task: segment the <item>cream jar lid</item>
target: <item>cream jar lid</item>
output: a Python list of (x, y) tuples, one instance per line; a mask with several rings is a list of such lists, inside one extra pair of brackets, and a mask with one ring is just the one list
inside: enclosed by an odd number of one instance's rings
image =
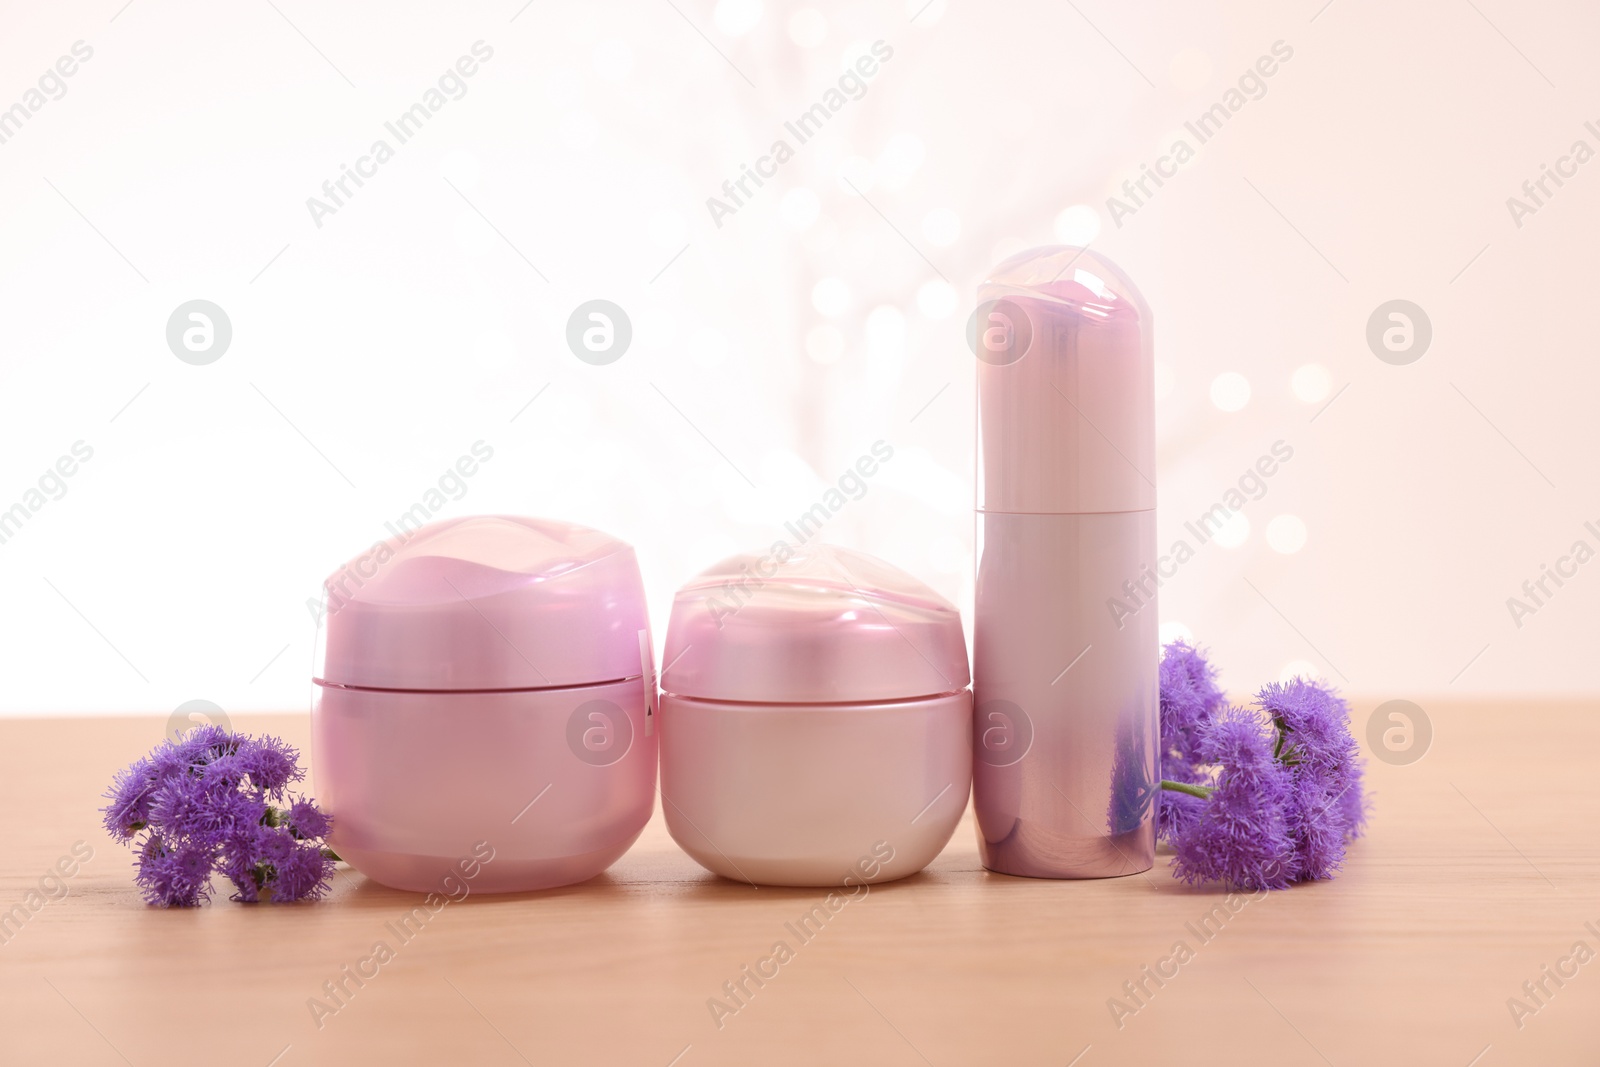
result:
[(907, 573), (865, 553), (828, 545), (805, 545), (787, 552), (726, 558), (689, 581), (674, 597), (663, 658), (663, 692), (701, 699), (773, 704), (870, 702), (924, 697), (960, 691), (971, 682), (960, 612), (936, 592)]
[(565, 522), (508, 516), (474, 516), (437, 522), (377, 543), (326, 579), (327, 609), (319, 630), (314, 677), (319, 683), (364, 688), (435, 691), (474, 691), (560, 688), (642, 677), (641, 632), (649, 630), (645, 596), (635, 553), (628, 544), (600, 531)]

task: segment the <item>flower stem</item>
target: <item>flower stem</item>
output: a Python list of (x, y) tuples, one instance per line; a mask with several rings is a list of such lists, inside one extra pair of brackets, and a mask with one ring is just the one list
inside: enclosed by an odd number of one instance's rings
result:
[(1162, 789), (1183, 793), (1202, 799), (1207, 799), (1211, 796), (1213, 789), (1209, 787), (1163, 779), (1160, 784)]

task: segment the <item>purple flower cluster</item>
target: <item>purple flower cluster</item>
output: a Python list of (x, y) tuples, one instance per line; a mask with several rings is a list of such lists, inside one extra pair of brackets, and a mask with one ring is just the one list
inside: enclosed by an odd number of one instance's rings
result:
[(291, 795), (287, 787), (304, 779), (296, 749), (275, 737), (254, 738), (211, 725), (192, 728), (181, 739), (163, 741), (151, 753), (118, 772), (105, 796), (104, 825), (116, 839), (133, 844), (138, 854), (137, 881), (148, 903), (160, 906), (195, 906), (210, 899), (212, 873), (221, 873), (235, 885), (234, 900), (282, 902), (318, 898), (328, 890), (335, 860), (321, 843), (332, 823), (310, 800)]
[(1244, 890), (1281, 889), (1299, 881), (1331, 878), (1341, 869), (1349, 842), (1360, 834), (1367, 820), (1362, 761), (1349, 729), (1349, 705), (1329, 687), (1301, 678), (1260, 688), (1254, 709), (1228, 708), (1215, 684), (1215, 673), (1199, 651), (1179, 641), (1167, 646), (1161, 670), (1163, 786), (1159, 836), (1174, 849), (1174, 874), (1191, 883), (1217, 882)]

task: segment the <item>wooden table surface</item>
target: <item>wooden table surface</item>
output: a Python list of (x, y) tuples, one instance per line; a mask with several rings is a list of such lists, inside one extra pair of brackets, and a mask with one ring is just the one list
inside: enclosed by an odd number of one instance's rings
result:
[[(1423, 703), (1435, 733), (1426, 757), (1405, 767), (1370, 762), (1376, 817), (1340, 879), (1243, 901), (1176, 883), (1162, 855), (1149, 875), (1093, 882), (1045, 882), (988, 874), (979, 865), (970, 815), (929, 870), (847, 904), (807, 943), (785, 928), (823, 898), (822, 890), (756, 888), (711, 877), (675, 848), (657, 813), (634, 849), (605, 874), (581, 886), (515, 897), (474, 896), (445, 908), (407, 943), (389, 927), (421, 898), (381, 887), (343, 866), (330, 899), (312, 906), (243, 906), (220, 897), (204, 909), (163, 911), (141, 905), (131, 879), (131, 855), (100, 830), (96, 806), (112, 773), (160, 737), (163, 719), (0, 720), (0, 807), (7, 821), (0, 861), (0, 913), (17, 906), (77, 841), (94, 853), (51, 901), (0, 934), (0, 1057), (5, 1063), (294, 1065), (315, 1063), (668, 1064), (1150, 1064), (1600, 1064), (1600, 920), (1600, 796), (1590, 761), (1600, 750), (1600, 706), (1593, 702)], [(782, 939), (794, 956), (719, 1028), (707, 1002)], [(383, 940), (394, 956), (319, 1025), (308, 1002)], [(1150, 966), (1174, 975), (1118, 1021), (1107, 1003)], [(304, 714), (233, 718), (236, 729), (275, 732), (304, 748), (308, 723)], [(1359, 734), (1375, 703), (1354, 701)], [(1530, 998), (1523, 982), (1542, 982), (1549, 993)]]

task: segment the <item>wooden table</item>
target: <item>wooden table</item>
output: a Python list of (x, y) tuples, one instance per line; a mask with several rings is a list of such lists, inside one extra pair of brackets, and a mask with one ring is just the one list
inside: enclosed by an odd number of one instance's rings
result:
[[(675, 848), (657, 814), (634, 849), (606, 874), (578, 887), (516, 897), (474, 896), (444, 909), (407, 943), (389, 928), (421, 898), (378, 886), (343, 867), (331, 898), (315, 906), (242, 906), (220, 899), (204, 909), (159, 911), (138, 902), (128, 852), (100, 831), (96, 806), (113, 771), (159, 738), (162, 719), (0, 720), (0, 808), (7, 822), (0, 862), (0, 912), (13, 907), (79, 840), (94, 851), (60, 898), (31, 913), (0, 947), (1, 1058), (5, 1063), (298, 1065), (307, 1063), (668, 1064), (1152, 1064), (1600, 1064), (1600, 964), (1570, 958), (1577, 941), (1600, 953), (1600, 795), (1591, 761), (1600, 750), (1600, 706), (1595, 703), (1424, 703), (1436, 732), (1428, 755), (1410, 766), (1370, 765), (1376, 817), (1341, 878), (1255, 899), (1230, 912), (1222, 894), (1185, 888), (1159, 863), (1149, 875), (1094, 882), (1045, 882), (989, 874), (979, 866), (970, 816), (931, 869), (848, 904), (803, 944), (786, 928), (822, 898), (822, 891), (749, 887), (711, 877)], [(795, 956), (719, 1028), (707, 1003), (782, 939)], [(318, 1026), (307, 1003), (384, 940), (395, 956)], [(305, 746), (305, 715), (234, 719), (236, 729), (269, 730)], [(1576, 972), (1537, 1006), (1522, 989), (1548, 966)], [(1118, 1025), (1107, 1003), (1141, 978), (1151, 994)], [(1176, 973), (1159, 986), (1144, 976), (1146, 965)], [(1162, 965), (1181, 940), (1192, 959)], [(1539, 1010), (1513, 1019), (1511, 997)], [(1358, 727), (1375, 704), (1355, 701)]]

